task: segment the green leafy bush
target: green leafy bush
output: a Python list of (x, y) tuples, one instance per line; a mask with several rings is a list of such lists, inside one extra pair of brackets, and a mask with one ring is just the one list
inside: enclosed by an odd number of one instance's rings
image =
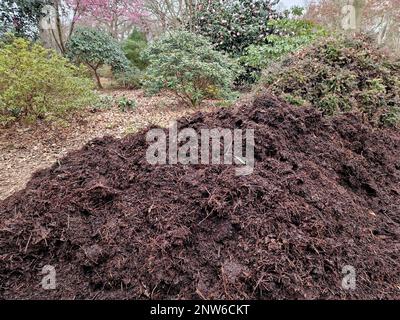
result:
[(124, 112), (135, 109), (137, 105), (136, 100), (127, 98), (124, 96), (120, 98), (117, 103), (120, 110)]
[(205, 97), (226, 98), (232, 94), (231, 90), (231, 86), (235, 77), (239, 70), (238, 65), (232, 60), (224, 54), (213, 49), (211, 43), (204, 37), (200, 36), (184, 31), (177, 31), (166, 35), (151, 44), (148, 49), (144, 51), (145, 58), (149, 60), (150, 64), (146, 71), (145, 82), (145, 86), (149, 92), (156, 93), (162, 89), (166, 89), (172, 92), (185, 103), (191, 106), (197, 106)]
[(218, 50), (222, 50), (234, 56), (238, 56), (242, 54), (245, 48), (251, 45), (264, 44), (273, 30), (268, 24), (269, 19), (276, 19), (282, 16), (273, 8), (274, 0), (253, 0), (231, 1), (213, 1), (203, 0), (198, 7), (194, 22), (193, 23), (195, 32), (209, 38)]
[(43, 9), (45, 5), (51, 5), (53, 0), (0, 0), (0, 37), (7, 33), (12, 33), (20, 37), (32, 40), (39, 38), (39, 21), (44, 15)]
[(92, 90), (93, 85), (91, 80), (83, 76), (83, 70), (73, 65), (54, 51), (48, 50), (39, 45), (20, 38), (16, 38), (12, 41), (0, 47), (0, 123), (4, 124), (21, 119), (33, 120), (38, 119), (52, 119), (63, 115), (70, 111), (90, 104), (96, 97)]
[[(235, 58), (240, 58), (245, 52), (247, 47), (251, 45), (257, 46), (266, 44), (269, 36), (275, 32), (274, 28), (268, 24), (271, 19), (280, 19), (284, 16), (272, 7), (277, 2), (273, 0), (253, 0), (231, 1), (215, 1), (201, 0), (199, 3), (194, 20), (189, 26), (197, 34), (203, 35), (209, 39), (217, 50), (223, 51)], [(245, 86), (255, 81), (254, 73), (260, 72), (255, 68), (240, 62), (243, 66), (242, 71), (235, 79), (235, 84), (239, 86)]]
[(128, 89), (135, 89), (140, 88), (142, 84), (142, 80), (143, 76), (141, 70), (140, 70), (134, 66), (130, 66), (126, 71), (117, 73), (115, 75), (115, 79), (119, 87), (122, 87)]
[(142, 53), (147, 47), (147, 41), (146, 37), (144, 33), (136, 29), (134, 29), (127, 39), (123, 45), (123, 50), (126, 56), (133, 66), (140, 70), (144, 70), (149, 63), (143, 56)]
[(99, 111), (108, 110), (112, 108), (115, 102), (114, 98), (112, 96), (108, 95), (99, 95), (97, 100), (91, 105), (91, 111), (94, 112)]
[(127, 89), (135, 89), (141, 87), (142, 83), (142, 71), (148, 66), (149, 62), (142, 53), (147, 47), (147, 40), (145, 34), (138, 29), (134, 29), (122, 46), (125, 55), (130, 62), (130, 67), (126, 70), (124, 72), (120, 72), (115, 75), (116, 83), (117, 81), (118, 86), (123, 87)]
[(130, 65), (129, 61), (125, 56), (118, 42), (108, 34), (103, 31), (91, 28), (84, 28), (80, 27), (75, 31), (67, 43), (67, 56), (73, 61), (77, 63), (82, 63), (88, 66), (92, 71), (96, 79), (98, 87), (102, 89), (102, 86), (98, 72), (99, 68), (106, 64), (111, 67), (114, 74), (121, 73), (129, 70)]
[(243, 71), (234, 82), (239, 85), (246, 85), (256, 82), (259, 78), (262, 68), (266, 67), (268, 63), (298, 49), (314, 40), (317, 36), (323, 34), (322, 30), (310, 22), (297, 18), (303, 14), (303, 9), (298, 6), (284, 12), (279, 12), (273, 7), (278, 1), (266, 0), (218, 1), (206, 1), (201, 1), (194, 23), (195, 32), (210, 38), (212, 42), (218, 50), (225, 51), (233, 57), (239, 58), (239, 62), (243, 67)]
[(343, 112), (354, 111), (361, 112), (367, 120), (378, 125), (395, 125), (400, 123), (400, 61), (382, 51), (376, 47), (365, 37), (350, 38), (332, 37), (320, 41), (289, 56), (277, 64), (273, 64), (264, 71), (261, 83), (271, 92), (290, 102), (296, 101), (303, 105), (311, 105), (318, 108), (328, 115), (332, 115)]
[(279, 20), (271, 20), (269, 23), (270, 26), (279, 31), (277, 33), (269, 35), (267, 44), (257, 45), (252, 44), (244, 50), (244, 54), (240, 58), (240, 62), (249, 70), (253, 70), (252, 78), (256, 81), (258, 80), (262, 69), (267, 67), (270, 63), (279, 59), (290, 53), (295, 51), (309, 44), (322, 36), (326, 35), (326, 33), (322, 28), (315, 25), (311, 22), (299, 19), (281, 19)]

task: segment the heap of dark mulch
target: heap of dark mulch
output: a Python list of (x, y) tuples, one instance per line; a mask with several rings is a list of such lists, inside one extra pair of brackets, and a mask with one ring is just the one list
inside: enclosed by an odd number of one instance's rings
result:
[[(140, 299), (229, 299), (400, 298), (400, 135), (395, 130), (374, 128), (362, 122), (357, 115), (350, 114), (328, 119), (312, 108), (291, 107), (269, 96), (260, 96), (253, 103), (207, 115), (199, 113), (189, 119), (180, 119), (180, 128), (255, 128), (255, 149), (256, 165), (253, 175), (235, 177), (235, 166), (198, 165), (152, 166), (145, 159), (147, 145), (144, 132), (119, 140), (108, 137), (92, 141), (81, 150), (71, 153), (50, 168), (36, 173), (26, 188), (0, 203), (0, 298), (97, 299), (115, 298)], [(57, 289), (42, 290), (40, 273), (44, 265), (54, 265), (56, 272)], [(356, 290), (342, 289), (342, 267), (352, 265), (356, 272)]]

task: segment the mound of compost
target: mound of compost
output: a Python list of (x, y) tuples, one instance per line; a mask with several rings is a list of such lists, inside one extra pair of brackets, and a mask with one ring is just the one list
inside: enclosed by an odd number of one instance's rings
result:
[[(151, 165), (146, 160), (146, 131), (119, 140), (109, 137), (93, 140), (80, 150), (71, 153), (48, 169), (37, 172), (24, 189), (0, 203), (0, 298), (84, 299), (341, 299), (400, 298), (400, 134), (393, 129), (378, 129), (366, 124), (355, 113), (325, 119), (317, 109), (292, 107), (272, 96), (260, 95), (252, 102), (211, 114), (196, 113), (192, 118), (179, 119), (179, 128), (234, 128), (255, 130), (255, 166), (253, 174), (237, 177), (234, 165)], [(54, 266), (56, 274), (56, 290), (47, 290), (42, 287), (44, 265)]]

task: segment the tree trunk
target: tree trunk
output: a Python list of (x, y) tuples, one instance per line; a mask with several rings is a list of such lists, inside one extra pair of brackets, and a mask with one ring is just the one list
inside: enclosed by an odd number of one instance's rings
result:
[(100, 78), (97, 72), (97, 69), (92, 69), (94, 70), (94, 74), (96, 79), (97, 85), (99, 89), (103, 89), (103, 87), (101, 83)]
[(91, 65), (90, 63), (86, 63), (87, 66), (92, 70), (95, 77), (97, 83), (98, 89), (103, 89), (103, 87), (100, 80), (100, 76), (99, 76), (97, 71), (101, 64), (100, 62), (95, 65)]
[(59, 42), (60, 49), (62, 54), (64, 55), (66, 52), (65, 43), (63, 38), (63, 34), (62, 25), (60, 14), (61, 6), (59, 2), (60, 1), (55, 1), (54, 4), (56, 6), (55, 11), (56, 15), (55, 20), (56, 24), (57, 34)]

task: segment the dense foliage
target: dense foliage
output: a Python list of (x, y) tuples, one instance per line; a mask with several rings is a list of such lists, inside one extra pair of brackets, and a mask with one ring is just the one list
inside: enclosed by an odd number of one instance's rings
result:
[(77, 20), (84, 21), (86, 25), (88, 24), (104, 30), (114, 38), (120, 40), (126, 37), (134, 25), (139, 23), (141, 19), (145, 16), (145, 11), (143, 7), (143, 0), (63, 0), (74, 13)]
[(303, 105), (313, 105), (329, 115), (350, 111), (360, 111), (367, 120), (379, 125), (397, 125), (400, 121), (400, 61), (393, 58), (381, 51), (364, 37), (348, 39), (344, 38), (328, 38), (289, 57), (278, 64), (270, 66), (265, 72), (262, 82), (270, 91), (282, 97), (292, 104)]
[(262, 69), (266, 68), (270, 63), (277, 60), (290, 53), (300, 49), (302, 47), (309, 44), (321, 36), (325, 35), (327, 33), (320, 27), (311, 22), (298, 19), (286, 19), (274, 20), (269, 23), (272, 27), (279, 31), (269, 36), (267, 44), (257, 45), (251, 45), (245, 49), (245, 53), (240, 58), (240, 62), (249, 70), (253, 71), (252, 77), (254, 81), (258, 80)]
[(119, 73), (129, 71), (130, 65), (121, 48), (118, 42), (107, 33), (103, 31), (91, 28), (79, 28), (73, 34), (67, 44), (67, 54), (73, 62), (83, 63), (89, 67), (93, 72), (96, 78), (99, 89), (103, 87), (102, 86), (98, 72), (98, 70), (101, 66), (106, 65), (110, 66), (114, 73)]
[(131, 33), (128, 38), (123, 45), (123, 50), (125, 54), (128, 59), (132, 64), (134, 66), (141, 70), (145, 69), (149, 62), (145, 60), (141, 54), (147, 46), (147, 40), (145, 34), (139, 30), (135, 29)]
[(0, 123), (4, 124), (21, 119), (33, 120), (38, 119), (52, 119), (63, 115), (71, 110), (85, 106), (95, 100), (92, 90), (92, 81), (82, 76), (82, 70), (73, 65), (53, 51), (45, 49), (38, 44), (33, 44), (26, 40), (17, 38), (9, 44), (1, 45), (0, 50)]
[(137, 89), (141, 87), (142, 85), (143, 78), (142, 71), (133, 65), (131, 65), (126, 70), (122, 72), (118, 72), (114, 74), (114, 77), (119, 88), (132, 89)]
[(236, 56), (241, 54), (245, 48), (251, 45), (264, 44), (273, 30), (268, 24), (270, 19), (277, 19), (281, 15), (272, 7), (279, 1), (273, 0), (244, 0), (240, 1), (232, 0), (227, 0), (223, 1), (201, 1), (197, 11), (194, 23), (194, 28), (195, 32), (208, 37), (216, 46), (217, 50), (222, 50)]
[(252, 83), (258, 80), (261, 70), (267, 66), (269, 62), (298, 49), (302, 46), (309, 43), (322, 33), (322, 30), (312, 23), (297, 18), (303, 15), (303, 8), (297, 7), (279, 13), (274, 7), (279, 1), (263, 0), (246, 0), (242, 1), (228, 0), (226, 1), (200, 1), (199, 9), (195, 18), (195, 31), (210, 38), (217, 49), (222, 50), (239, 59), (244, 71), (236, 80), (238, 85)]
[(149, 60), (150, 64), (146, 71), (146, 79), (145, 84), (149, 91), (156, 92), (162, 89), (170, 90), (184, 102), (191, 106), (197, 106), (205, 97), (228, 97), (231, 93), (231, 86), (236, 74), (238, 70), (238, 66), (232, 60), (222, 53), (214, 50), (210, 42), (204, 37), (184, 31), (177, 31), (165, 35), (150, 45), (144, 53), (145, 58)]
[(124, 72), (117, 73), (115, 77), (118, 85), (128, 89), (132, 89), (140, 87), (142, 83), (142, 73), (144, 69), (148, 66), (149, 62), (144, 57), (142, 53), (147, 47), (147, 42), (146, 35), (138, 29), (134, 29), (129, 36), (123, 43), (122, 48), (124, 52), (126, 57), (129, 61), (130, 65), (129, 69)]
[(51, 0), (0, 0), (0, 36), (6, 33), (11, 32), (17, 35), (33, 39), (37, 37), (39, 31), (38, 26), (39, 20), (44, 16), (42, 10), (45, 5), (50, 4)]

